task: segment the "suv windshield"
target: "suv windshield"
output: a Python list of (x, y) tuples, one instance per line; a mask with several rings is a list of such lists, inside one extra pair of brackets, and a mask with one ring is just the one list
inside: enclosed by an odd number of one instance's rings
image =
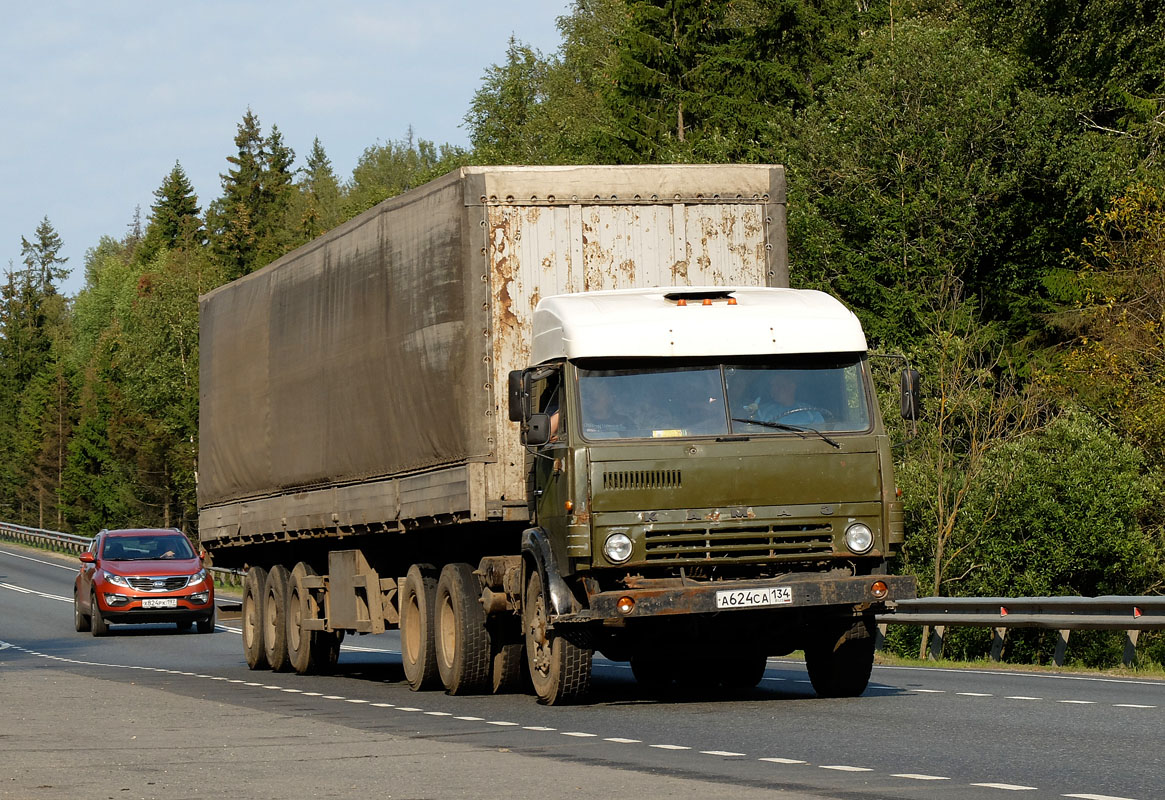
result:
[(791, 431), (863, 432), (871, 428), (866, 372), (861, 354), (829, 355), (808, 360), (803, 358), (675, 365), (666, 367), (625, 365), (611, 369), (578, 368), (582, 432), (587, 439), (655, 438), (730, 435), (787, 435)]
[(194, 551), (186, 537), (178, 535), (166, 535), (164, 536), (109, 536), (104, 542), (102, 555), (105, 559), (122, 561), (168, 559), (195, 559)]

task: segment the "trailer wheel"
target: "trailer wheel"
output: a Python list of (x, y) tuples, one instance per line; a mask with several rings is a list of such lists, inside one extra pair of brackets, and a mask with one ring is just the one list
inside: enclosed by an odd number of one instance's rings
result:
[(450, 563), (443, 568), (437, 586), (437, 601), (435, 609), (435, 649), (439, 675), (448, 692), (455, 695), (484, 692), (491, 684), (491, 659), (490, 637), (486, 625), (486, 616), (480, 600), (481, 592), (479, 582), (470, 565), (465, 563)]
[(263, 567), (253, 566), (247, 570), (244, 580), (241, 613), (242, 636), (246, 663), (251, 670), (265, 669), (269, 666), (266, 658), (263, 639), (263, 591), (268, 573)]
[(290, 667), (287, 643), (286, 619), (289, 573), (287, 569), (281, 565), (274, 565), (269, 572), (264, 585), (263, 624), (263, 646), (268, 663), (273, 671), (286, 671)]
[(315, 640), (315, 660), (317, 673), (328, 673), (334, 670), (338, 662), (338, 658), (344, 636), (344, 630), (329, 632), (318, 631)]
[(316, 571), (303, 561), (299, 561), (288, 580), (287, 634), (288, 642), (288, 659), (292, 669), (302, 675), (318, 672), (320, 667), (319, 658), (324, 653), (319, 643), (320, 636), (325, 631), (303, 630), (303, 620), (316, 620), (318, 604), (307, 588), (303, 588), (303, 579), (310, 575), (315, 575)]
[(818, 696), (826, 698), (857, 697), (865, 691), (871, 674), (874, 657), (874, 638), (866, 628), (873, 623), (862, 620), (840, 634), (826, 635), (805, 648), (806, 664), (810, 680)]
[(523, 625), (526, 643), (527, 660), (533, 688), (540, 702), (549, 705), (572, 703), (589, 693), (593, 650), (579, 646), (553, 630), (550, 626), (548, 602), (540, 571), (532, 569), (527, 583), (523, 606)]
[(73, 599), (74, 605), (74, 612), (75, 630), (78, 632), (88, 632), (91, 626), (90, 617), (82, 613), (79, 598), (79, 592), (75, 590)]
[(660, 692), (670, 688), (673, 682), (674, 670), (670, 664), (662, 658), (656, 656), (637, 654), (630, 659), (631, 671), (638, 684), (651, 692)]
[(402, 666), (411, 690), (418, 691), (435, 688), (439, 678), (435, 654), (433, 610), (436, 602), (437, 575), (435, 569), (429, 565), (413, 564), (409, 569), (401, 591), (399, 624), (401, 636)]
[(490, 637), (492, 657), (491, 672), (491, 685), (493, 693), (498, 694), (517, 691), (522, 684), (525, 655), (520, 624), (515, 617), (491, 626)]

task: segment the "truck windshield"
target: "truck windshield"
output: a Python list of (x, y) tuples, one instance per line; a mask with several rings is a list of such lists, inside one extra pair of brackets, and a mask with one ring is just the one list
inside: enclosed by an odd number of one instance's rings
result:
[(653, 365), (635, 366), (621, 362), (617, 369), (579, 365), (580, 421), (585, 439), (612, 439), (747, 435), (789, 435), (801, 429), (828, 432), (863, 432), (871, 427), (866, 375), (861, 354), (831, 355), (827, 357), (696, 364), (661, 367)]

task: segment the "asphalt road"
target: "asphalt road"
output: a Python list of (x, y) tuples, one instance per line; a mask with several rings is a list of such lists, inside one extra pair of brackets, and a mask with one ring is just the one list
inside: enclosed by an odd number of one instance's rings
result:
[(872, 684), (861, 699), (816, 699), (800, 662), (773, 659), (760, 688), (740, 695), (648, 695), (639, 689), (626, 666), (596, 658), (593, 702), (579, 707), (542, 707), (529, 694), (461, 697), (410, 692), (403, 679), (396, 633), (347, 639), (335, 676), (248, 671), (243, 659), (237, 621), (223, 615), (215, 634), (179, 633), (172, 625), (118, 626), (104, 639), (73, 632), (71, 594), (76, 561), (2, 544), (0, 561), (0, 798), (176, 798), (233, 795), (250, 798), (329, 797), (455, 798), (468, 797), (804, 798), (1054, 798), (1154, 800), (1165, 797), (1165, 681), (976, 670), (876, 667)]

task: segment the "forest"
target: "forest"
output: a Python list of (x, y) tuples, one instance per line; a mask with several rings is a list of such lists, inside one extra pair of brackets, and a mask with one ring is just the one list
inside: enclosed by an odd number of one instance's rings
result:
[[(822, 289), (840, 298), (860, 316), (874, 353), (904, 353), (923, 375), (924, 411), (914, 441), (896, 451), (898, 481), (906, 499), (907, 540), (893, 567), (918, 576), (921, 594), (987, 596), (1162, 594), (1165, 588), (1165, 7), (1156, 0), (576, 0), (559, 22), (560, 48), (547, 55), (511, 38), (504, 61), (484, 69), (465, 117), (467, 148), (414, 137), (367, 147), (349, 177), (336, 175), (322, 141), (301, 158), (248, 108), (225, 152), (219, 197), (200, 201), (178, 162), (160, 181), (149, 211), (126, 209), (127, 229), (87, 247), (82, 290), (63, 297), (62, 240), (47, 217), (22, 242), (0, 285), (0, 520), (89, 535), (104, 527), (167, 525), (197, 534), (198, 295), (261, 266), (395, 194), (466, 164), (780, 163), (788, 169), (790, 273), (794, 287)], [(1077, 657), (1093, 666), (1119, 662), (1119, 649), (1106, 634), (1082, 635)], [(1010, 658), (1046, 662), (1053, 645), (1036, 634), (1009, 639)], [(953, 655), (981, 656), (990, 632), (970, 630), (947, 641)], [(1165, 636), (1142, 636), (1141, 659), (1165, 664)], [(893, 645), (917, 653), (917, 632), (901, 631)]]

